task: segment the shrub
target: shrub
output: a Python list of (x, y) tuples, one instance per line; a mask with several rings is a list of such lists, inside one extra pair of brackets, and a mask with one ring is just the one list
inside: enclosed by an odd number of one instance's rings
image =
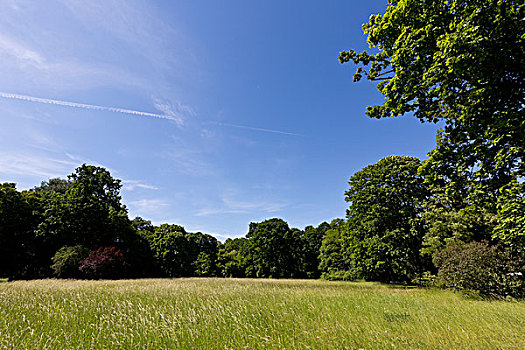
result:
[(496, 246), (491, 246), (484, 240), (483, 242), (453, 243), (437, 254), (434, 259), (434, 263), (439, 270), (438, 275), (439, 282), (445, 287), (477, 293), (485, 297), (510, 297), (521, 298), (525, 297), (525, 260), (522, 255), (514, 254), (510, 249), (501, 249)]
[(55, 276), (59, 278), (73, 278), (80, 277), (80, 273), (79, 268), (81, 261), (86, 258), (89, 253), (89, 250), (83, 246), (79, 245), (75, 246), (65, 246), (59, 249), (55, 254), (52, 259), (53, 264), (51, 266)]
[(100, 247), (98, 250), (90, 252), (87, 258), (81, 262), (79, 269), (87, 278), (99, 279), (100, 278), (116, 278), (121, 277), (124, 263), (124, 257), (121, 251), (113, 246), (111, 247)]
[(321, 276), (321, 278), (326, 280), (333, 281), (338, 281), (336, 280), (345, 281), (354, 281), (358, 279), (358, 273), (353, 269), (346, 271), (338, 270), (334, 270), (327, 272), (323, 272)]

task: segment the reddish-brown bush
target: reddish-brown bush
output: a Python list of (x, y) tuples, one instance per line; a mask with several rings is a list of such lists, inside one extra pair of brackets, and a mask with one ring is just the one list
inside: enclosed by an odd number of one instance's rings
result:
[(79, 269), (85, 277), (94, 279), (105, 278), (118, 278), (122, 276), (124, 261), (124, 257), (122, 253), (118, 248), (113, 246), (109, 247), (101, 247), (97, 250), (90, 252), (87, 258), (80, 263)]

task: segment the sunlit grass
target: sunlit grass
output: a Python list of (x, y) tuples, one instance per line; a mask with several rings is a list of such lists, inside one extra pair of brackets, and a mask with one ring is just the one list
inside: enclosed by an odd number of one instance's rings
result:
[(78, 281), (56, 280), (20, 281), (0, 284), (0, 348), (15, 349), (99, 348), (152, 349), (359, 349), (525, 349), (525, 302), (482, 301), (470, 300), (447, 291), (435, 290), (392, 288), (380, 284), (290, 280), (210, 279), (145, 279), (113, 281)]

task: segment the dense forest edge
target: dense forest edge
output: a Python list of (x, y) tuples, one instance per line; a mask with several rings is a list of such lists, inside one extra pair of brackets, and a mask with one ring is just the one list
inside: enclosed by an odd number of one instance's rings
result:
[(0, 276), (12, 279), (58, 278), (117, 278), (207, 276), (225, 277), (357, 279), (395, 283), (439, 286), (473, 292), (485, 297), (525, 298), (525, 34), (525, 3), (513, 0), (457, 1), (390, 1), (384, 14), (373, 15), (363, 27), (369, 45), (377, 53), (342, 51), (339, 55), (340, 63), (358, 65), (352, 81), (374, 81), (386, 100), (382, 105), (368, 107), (366, 115), (377, 119), (410, 115), (424, 122), (441, 122), (444, 127), (437, 132), (435, 147), (424, 161), (414, 157), (391, 155), (351, 175), (345, 195), (348, 206), (345, 217), (302, 229), (292, 228), (280, 218), (250, 223), (246, 236), (220, 242), (209, 234), (188, 232), (181, 226), (172, 224), (152, 225), (150, 221), (139, 217), (131, 219), (120, 197), (121, 182), (103, 168), (84, 164), (66, 179), (50, 179), (30, 190), (18, 191), (13, 183), (0, 184)]

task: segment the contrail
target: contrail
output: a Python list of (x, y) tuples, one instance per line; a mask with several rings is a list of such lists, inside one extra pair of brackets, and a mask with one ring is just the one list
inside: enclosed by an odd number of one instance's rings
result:
[(40, 103), (51, 104), (76, 108), (77, 108), (106, 111), (114, 112), (133, 115), (149, 117), (153, 117), (178, 121), (176, 117), (167, 115), (151, 113), (139, 111), (113, 107), (102, 106), (87, 104), (66, 101), (42, 98), (31, 96), (0, 92), (0, 97)]
[(265, 132), (280, 134), (284, 135), (297, 136), (305, 136), (300, 134), (288, 132), (277, 130), (261, 128), (247, 126), (234, 124), (225, 123), (217, 122), (210, 122), (208, 123), (213, 124), (221, 126), (231, 127), (250, 130)]
[[(172, 120), (180, 124), (181, 119), (174, 116), (139, 111), (120, 108), (79, 103), (67, 101), (50, 99), (24, 95), (2, 92), (0, 90), (0, 97), (25, 101), (57, 105), (85, 109), (105, 111), (134, 115), (137, 116), (151, 117)], [(277, 130), (253, 127), (241, 125), (217, 122), (209, 122), (207, 123), (222, 126), (257, 131), (284, 135), (297, 136), (305, 136), (300, 134)]]

